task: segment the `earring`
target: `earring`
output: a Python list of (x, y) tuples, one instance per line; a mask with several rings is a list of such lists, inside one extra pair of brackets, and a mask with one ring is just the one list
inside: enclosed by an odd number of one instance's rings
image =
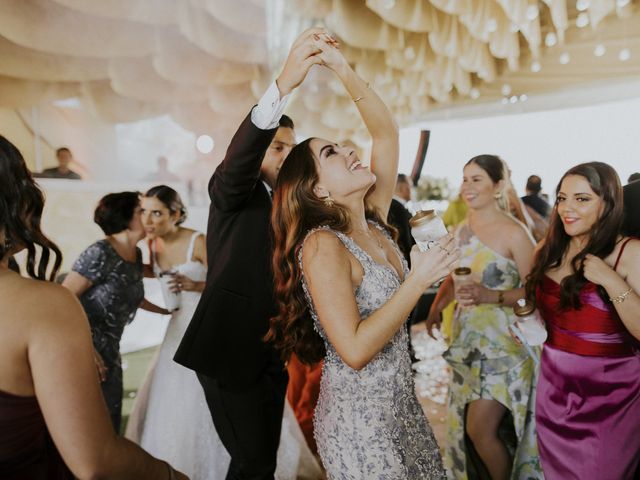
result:
[(502, 198), (502, 193), (498, 193), (500, 192), (493, 194), (494, 199), (499, 200)]
[(326, 207), (332, 208), (333, 207), (335, 203), (333, 198), (332, 198), (329, 193), (329, 195), (328, 195), (322, 199)]

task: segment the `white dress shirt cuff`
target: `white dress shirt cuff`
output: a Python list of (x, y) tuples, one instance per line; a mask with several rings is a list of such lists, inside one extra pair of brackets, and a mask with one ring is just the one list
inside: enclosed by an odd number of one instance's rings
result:
[(289, 94), (280, 99), (280, 93), (275, 81), (274, 81), (267, 90), (254, 108), (251, 113), (251, 121), (258, 129), (267, 130), (277, 128), (281, 117), (291, 94)]

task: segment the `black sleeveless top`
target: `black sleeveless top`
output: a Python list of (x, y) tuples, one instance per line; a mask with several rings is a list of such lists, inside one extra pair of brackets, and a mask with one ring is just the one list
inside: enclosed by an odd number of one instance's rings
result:
[(50, 436), (36, 397), (22, 397), (0, 391), (0, 480), (73, 480), (74, 477), (62, 460)]

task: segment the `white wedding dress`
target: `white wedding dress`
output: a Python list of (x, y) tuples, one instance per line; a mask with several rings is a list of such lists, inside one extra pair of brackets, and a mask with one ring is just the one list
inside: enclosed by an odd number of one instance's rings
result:
[[(125, 436), (140, 445), (152, 455), (169, 462), (172, 466), (188, 475), (193, 480), (225, 480), (230, 458), (216, 432), (207, 406), (202, 388), (194, 372), (174, 362), (173, 357), (199, 301), (200, 293), (183, 291), (181, 295), (181, 308), (173, 313), (161, 346), (138, 393), (134, 407), (127, 426)], [(289, 404), (285, 401), (285, 406), (280, 445), (278, 452), (276, 478), (282, 480), (307, 479), (313, 480), (324, 478), (318, 463), (308, 447)], [(180, 273), (196, 281), (205, 281), (207, 268), (199, 262), (192, 260), (195, 239), (201, 233), (195, 232), (191, 239), (185, 263), (173, 267)], [(154, 271), (159, 269), (154, 261)]]

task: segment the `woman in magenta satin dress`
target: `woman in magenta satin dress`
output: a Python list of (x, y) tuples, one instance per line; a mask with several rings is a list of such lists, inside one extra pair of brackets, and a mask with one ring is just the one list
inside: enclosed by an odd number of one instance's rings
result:
[(537, 253), (535, 265), (528, 279), (527, 290), (529, 298), (535, 301), (546, 323), (548, 338), (543, 350), (536, 398), (536, 421), (541, 462), (546, 480), (596, 479), (601, 480), (635, 479), (640, 457), (640, 345), (640, 241), (622, 236), (620, 232), (623, 216), (622, 189), (615, 170), (603, 162), (590, 162), (573, 167), (562, 178), (556, 192), (557, 198), (549, 230)]

